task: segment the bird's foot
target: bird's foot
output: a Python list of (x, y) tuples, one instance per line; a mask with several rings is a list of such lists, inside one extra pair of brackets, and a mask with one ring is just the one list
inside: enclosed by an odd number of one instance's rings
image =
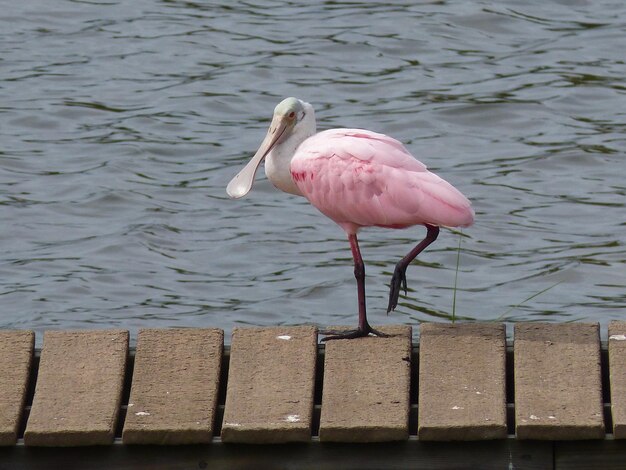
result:
[(401, 287), (404, 291), (405, 296), (407, 295), (407, 291), (406, 268), (396, 266), (394, 273), (391, 280), (390, 286), (389, 301), (387, 311), (387, 315), (397, 307), (400, 291)]
[(379, 337), (386, 337), (390, 336), (374, 329), (368, 324), (366, 324), (365, 328), (359, 328), (352, 330), (325, 330), (320, 333), (326, 336), (320, 340), (325, 341), (340, 339), (352, 339), (362, 337), (366, 337), (372, 335)]

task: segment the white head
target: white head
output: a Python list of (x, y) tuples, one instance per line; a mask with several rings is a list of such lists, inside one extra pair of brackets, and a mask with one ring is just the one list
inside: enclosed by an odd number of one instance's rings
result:
[(268, 131), (258, 150), (247, 165), (231, 180), (227, 187), (227, 193), (232, 198), (240, 198), (244, 196), (251, 190), (258, 167), (271, 150), (293, 137), (295, 141), (292, 151), (304, 140), (315, 133), (315, 119), (312, 105), (295, 98), (291, 97), (283, 100), (275, 107), (273, 118)]

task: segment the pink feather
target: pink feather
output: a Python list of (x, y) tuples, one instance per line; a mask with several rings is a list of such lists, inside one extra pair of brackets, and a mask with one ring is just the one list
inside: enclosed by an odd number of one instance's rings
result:
[(299, 145), (291, 161), (290, 172), (295, 183), (302, 193), (317, 209), (340, 225), (349, 233), (356, 233), (360, 227), (373, 226), (396, 228), (405, 228), (413, 225), (468, 226), (474, 222), (474, 212), (468, 199), (449, 183), (428, 170), (425, 165), (414, 158), (399, 141), (385, 135), (359, 129), (333, 129), (321, 132), (307, 139)]

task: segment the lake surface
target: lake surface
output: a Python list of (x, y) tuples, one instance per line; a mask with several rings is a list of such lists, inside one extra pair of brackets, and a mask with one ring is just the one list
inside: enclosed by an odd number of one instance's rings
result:
[[(6, 3), (0, 23), (0, 328), (127, 328), (134, 334), (141, 327), (222, 327), (228, 332), (236, 325), (356, 324), (356, 293), (350, 251), (343, 231), (300, 198), (275, 191), (260, 170), (254, 190), (244, 200), (228, 200), (224, 186), (252, 155), (265, 134), (274, 106), (286, 96), (296, 96), (315, 105), (319, 129), (359, 126), (401, 139), (415, 156), (471, 198), (476, 211), (476, 225), (463, 230), (455, 314), (460, 319), (557, 322), (623, 319), (626, 313), (626, 4), (622, 1), (563, 1), (313, 2), (301, 5), (275, 1), (221, 2), (146, 1), (34, 1)], [(372, 324), (449, 321), (452, 310), (459, 233), (445, 230), (408, 270), (409, 293), (390, 316), (385, 315), (389, 279), (396, 262), (426, 235), (423, 226), (402, 231), (370, 229), (361, 231), (361, 247), (366, 263), (369, 316)]]

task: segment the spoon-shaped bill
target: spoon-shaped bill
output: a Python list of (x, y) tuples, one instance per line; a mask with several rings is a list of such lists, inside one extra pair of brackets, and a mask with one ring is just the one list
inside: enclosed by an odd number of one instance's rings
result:
[(228, 196), (235, 199), (243, 197), (251, 190), (257, 170), (264, 158), (278, 141), (286, 130), (288, 123), (282, 116), (275, 116), (265, 137), (259, 148), (255, 154), (245, 167), (230, 181), (226, 189)]

